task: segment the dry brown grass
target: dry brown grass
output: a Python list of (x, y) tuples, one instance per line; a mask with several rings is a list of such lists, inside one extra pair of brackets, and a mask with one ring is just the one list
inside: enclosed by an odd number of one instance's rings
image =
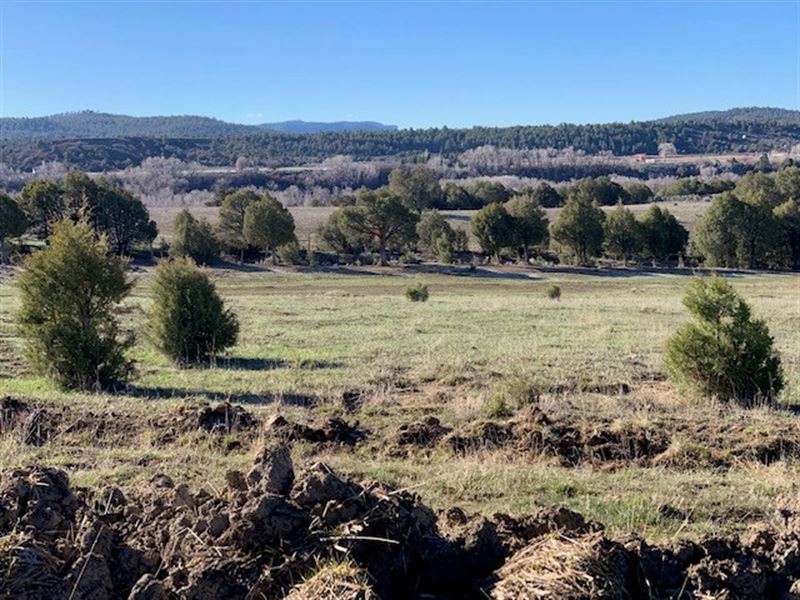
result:
[(512, 556), (497, 573), (499, 580), (491, 592), (491, 597), (497, 600), (518, 600), (522, 598), (549, 600), (604, 600), (624, 597), (625, 559), (618, 546), (607, 541), (601, 533), (572, 538), (559, 534), (543, 536)]
[(377, 600), (377, 596), (372, 592), (369, 575), (365, 570), (358, 567), (347, 559), (340, 562), (329, 562), (321, 563), (315, 573), (291, 590), (285, 600)]

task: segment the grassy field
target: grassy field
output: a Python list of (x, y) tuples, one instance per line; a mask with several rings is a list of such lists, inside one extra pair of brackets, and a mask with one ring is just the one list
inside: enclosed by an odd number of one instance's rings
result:
[[(291, 207), (291, 211), (295, 220), (297, 236), (301, 243), (306, 243), (320, 224), (323, 224), (335, 207)], [(691, 231), (698, 217), (709, 204), (701, 201), (692, 202), (659, 202), (655, 204), (667, 209), (675, 215), (677, 219)], [(153, 207), (149, 209), (152, 217), (157, 223), (160, 234), (169, 241), (173, 232), (173, 223), (175, 216), (181, 209), (180, 207)], [(452, 225), (469, 230), (468, 226), (469, 220), (475, 211), (443, 211)], [(206, 218), (212, 223), (217, 221), (219, 208), (215, 207), (199, 206), (187, 207), (194, 216)], [(633, 205), (629, 207), (639, 217), (651, 204), (644, 205)], [(546, 209), (547, 217), (551, 222), (556, 219), (560, 209)], [(471, 248), (477, 251), (478, 247), (474, 239), (470, 239)], [(607, 212), (614, 207), (603, 207)]]
[[(16, 436), (0, 436), (0, 464), (7, 467), (37, 460), (66, 468), (78, 485), (135, 484), (157, 472), (213, 487), (221, 486), (226, 468), (245, 468), (266, 433), (221, 437), (199, 431), (163, 436), (187, 402), (228, 400), (241, 405), (263, 422), (278, 414), (297, 422), (314, 424), (329, 415), (339, 415), (365, 432), (365, 440), (354, 448), (300, 443), (293, 448), (299, 462), (322, 460), (345, 472), (412, 488), (435, 507), (455, 505), (485, 512), (526, 512), (539, 505), (565, 504), (605, 523), (614, 533), (635, 530), (655, 540), (739, 528), (766, 512), (772, 499), (800, 484), (800, 467), (793, 456), (757, 461), (747, 452), (757, 440), (782, 433), (781, 444), (800, 443), (800, 335), (800, 277), (768, 274), (737, 276), (733, 284), (767, 320), (783, 358), (788, 383), (779, 408), (746, 411), (705, 402), (674, 389), (663, 377), (662, 352), (666, 338), (688, 317), (680, 301), (686, 277), (666, 274), (644, 275), (620, 271), (594, 275), (514, 269), (443, 274), (420, 268), (321, 271), (233, 267), (211, 271), (223, 296), (241, 319), (241, 341), (213, 367), (179, 370), (155, 352), (146, 340), (150, 269), (136, 269), (136, 289), (120, 310), (125, 325), (139, 335), (134, 351), (138, 371), (129, 388), (111, 396), (62, 393), (26, 370), (12, 318), (17, 304), (13, 275), (0, 284), (0, 392), (44, 408), (59, 422), (59, 435), (41, 446), (25, 445)], [(522, 452), (519, 447), (485, 448), (461, 455), (440, 444), (425, 451), (398, 454), (391, 451), (399, 427), (432, 415), (457, 433), (487, 419), (492, 388), (505, 377), (523, 377), (540, 382), (544, 391), (538, 406), (552, 419), (562, 419), (587, 432), (669, 430), (673, 454), (711, 432), (719, 460), (693, 464), (651, 460), (594, 461), (566, 465), (551, 455)], [(430, 284), (431, 298), (426, 304), (407, 302), (403, 290), (414, 280)], [(562, 301), (547, 300), (543, 289), (552, 281), (562, 286)], [(361, 397), (357, 406), (345, 406), (341, 399), (349, 394)], [(231, 451), (231, 439), (242, 444)]]

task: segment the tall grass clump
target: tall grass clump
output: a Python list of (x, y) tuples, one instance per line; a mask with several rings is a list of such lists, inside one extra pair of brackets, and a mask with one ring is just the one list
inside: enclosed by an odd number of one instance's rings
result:
[(542, 387), (537, 379), (527, 374), (515, 373), (504, 378), (493, 386), (489, 403), (489, 416), (498, 417), (510, 416), (513, 412), (538, 403), (542, 391)]
[(668, 342), (666, 350), (666, 365), (669, 375), (680, 383), (689, 385), (705, 396), (725, 401), (734, 401), (746, 406), (773, 401), (784, 385), (781, 361), (765, 322), (752, 316), (750, 307), (726, 281), (716, 275), (708, 279), (697, 277), (688, 286), (683, 302), (693, 316), (693, 321), (680, 328)]
[(153, 342), (155, 346), (178, 365), (201, 363), (210, 359), (236, 343), (239, 329), (238, 319), (230, 309), (226, 309), (212, 281), (191, 259), (174, 259), (160, 263), (156, 269), (151, 292), (153, 303), (151, 318)]

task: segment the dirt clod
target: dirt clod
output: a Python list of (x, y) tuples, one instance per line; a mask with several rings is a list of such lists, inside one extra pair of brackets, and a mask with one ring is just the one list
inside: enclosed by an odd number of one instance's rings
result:
[(437, 417), (429, 416), (422, 420), (404, 424), (398, 428), (390, 445), (392, 448), (391, 452), (394, 454), (402, 455), (408, 447), (412, 447), (427, 450), (434, 447), (451, 429), (443, 425)]
[(286, 495), (290, 489), (294, 480), (294, 472), (289, 449), (284, 443), (280, 445), (265, 447), (257, 457), (253, 466), (247, 477), (249, 487), (267, 493)]
[(189, 404), (180, 408), (178, 418), (188, 428), (200, 429), (214, 433), (229, 433), (251, 429), (257, 425), (257, 420), (243, 407), (226, 402), (213, 406), (207, 403), (202, 403), (198, 405)]
[(337, 416), (328, 417), (319, 427), (315, 427), (291, 422), (279, 415), (266, 425), (266, 431), (273, 436), (286, 441), (302, 441), (314, 443), (353, 446), (365, 439), (365, 434), (358, 427), (358, 422), (351, 424)]

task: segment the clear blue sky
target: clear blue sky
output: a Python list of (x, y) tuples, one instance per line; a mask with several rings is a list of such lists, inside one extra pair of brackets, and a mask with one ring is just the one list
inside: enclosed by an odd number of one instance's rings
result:
[(756, 105), (800, 109), (800, 2), (635, 2), (423, 3), (10, 2), (1, 0), (0, 57), (3, 116), (37, 116), (84, 109), (136, 115), (197, 114), (246, 123), (286, 120), (376, 120), (407, 127), (492, 125), (624, 121), (654, 118), (675, 113)]

